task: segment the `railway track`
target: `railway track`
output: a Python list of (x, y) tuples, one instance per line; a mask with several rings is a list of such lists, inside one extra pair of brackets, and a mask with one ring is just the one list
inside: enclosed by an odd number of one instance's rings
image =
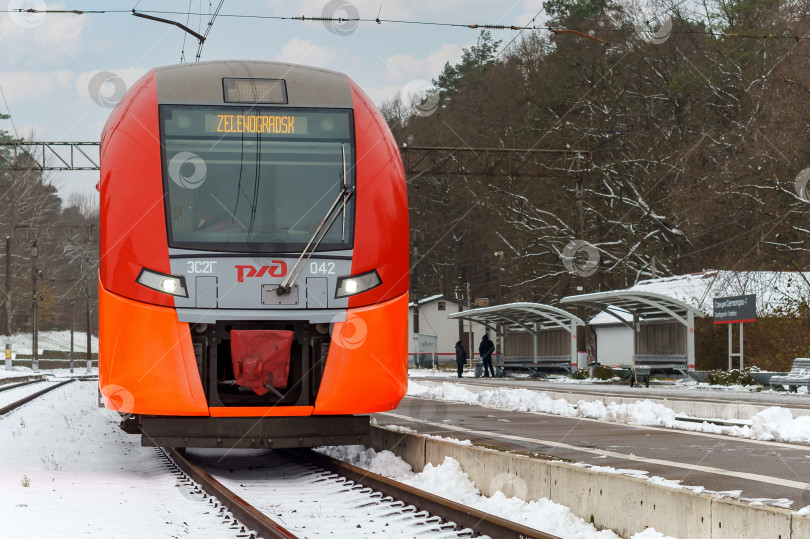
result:
[[(328, 523), (330, 532), (346, 536), (375, 534), (407, 537), (473, 537), (484, 535), (500, 538), (519, 538), (560, 539), (555, 536), (491, 515), (392, 480), (388, 478), (311, 451), (274, 451), (260, 458), (269, 459), (276, 472), (273, 480), (264, 474), (254, 459), (245, 470), (226, 482), (239, 484), (237, 493), (212, 475), (235, 471), (236, 466), (201, 462), (206, 460), (177, 449), (160, 449), (171, 464), (187, 477), (197, 483), (204, 492), (223, 505), (245, 527), (266, 538), (296, 538), (300, 532), (308, 537), (320, 535), (309, 525), (281, 522), (294, 519), (291, 515), (316, 503), (318, 513), (325, 506), (336, 511), (337, 518), (324, 514), (317, 519)], [(266, 494), (252, 492), (259, 481)], [(254, 504), (268, 509), (263, 511), (245, 500), (249, 497), (255, 499)], [(337, 524), (345, 526), (345, 530), (330, 527)]]
[[(47, 393), (74, 381), (76, 379), (69, 379), (47, 387), (43, 389), (27, 395), (24, 397), (1, 407), (0, 408), (0, 417), (1, 417), (29, 402)], [(17, 388), (37, 383), (44, 383), (40, 381), (34, 381), (14, 385), (14, 388), (4, 388), (4, 390)]]
[(17, 388), (40, 383), (45, 382), (45, 379), (37, 379), (35, 380), (31, 380), (20, 382), (15, 383), (11, 383), (0, 386), (0, 393)]

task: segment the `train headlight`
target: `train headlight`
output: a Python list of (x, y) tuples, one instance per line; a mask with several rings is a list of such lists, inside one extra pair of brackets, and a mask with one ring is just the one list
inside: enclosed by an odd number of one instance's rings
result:
[(376, 270), (373, 270), (366, 273), (354, 276), (339, 277), (337, 283), (336, 298), (348, 297), (359, 293), (367, 291), (382, 284), (382, 282)]
[(164, 274), (144, 268), (143, 267), (136, 280), (139, 284), (160, 292), (175, 296), (184, 297), (188, 297), (185, 279), (183, 276), (177, 276)]

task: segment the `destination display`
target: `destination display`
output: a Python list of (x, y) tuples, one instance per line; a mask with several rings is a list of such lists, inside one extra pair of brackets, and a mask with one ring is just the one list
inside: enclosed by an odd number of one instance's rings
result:
[(756, 295), (745, 295), (741, 296), (714, 298), (714, 324), (720, 324), (746, 322), (754, 322), (756, 319)]
[(308, 134), (308, 118), (303, 116), (272, 114), (205, 114), (205, 131), (220, 133), (262, 133), (278, 135), (288, 134), (292, 135)]

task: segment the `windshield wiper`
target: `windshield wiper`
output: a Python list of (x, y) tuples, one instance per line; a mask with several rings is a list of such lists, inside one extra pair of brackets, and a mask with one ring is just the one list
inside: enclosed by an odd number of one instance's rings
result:
[[(338, 196), (331, 206), (310, 238), (306, 246), (299, 256), (290, 272), (275, 292), (279, 295), (289, 294), (291, 290), (291, 282), (295, 282), (306, 264), (299, 265), (303, 260), (305, 263), (316, 249), (338, 217), (342, 212), (344, 217), (344, 235), (345, 233), (345, 214), (347, 205), (354, 193), (356, 187), (347, 185), (343, 183)], [(336, 208), (339, 208), (336, 213)]]

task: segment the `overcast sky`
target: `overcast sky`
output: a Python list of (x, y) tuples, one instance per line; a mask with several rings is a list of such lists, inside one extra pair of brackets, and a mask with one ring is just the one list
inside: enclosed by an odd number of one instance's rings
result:
[[(92, 99), (92, 77), (101, 71), (113, 72), (129, 86), (151, 67), (180, 63), (184, 40), (186, 61), (194, 61), (197, 51), (197, 40), (177, 27), (137, 18), (130, 13), (21, 15), (13, 13), (0, 13), (0, 84), (8, 106), (0, 100), (0, 113), (10, 112), (18, 135), (46, 141), (97, 141), (110, 110), (103, 105), (104, 96), (115, 94), (112, 84), (105, 84)], [(366, 23), (328, 28), (329, 23), (218, 17), (203, 48), (201, 60), (246, 59), (284, 61), (328, 68), (347, 73), (378, 103), (408, 86), (435, 78), (446, 62), (458, 62), (463, 48), (474, 44), (480, 30), (448, 27)], [(347, 16), (354, 8), (361, 18), (393, 19), (478, 24), (525, 25), (539, 12), (541, 0), (305, 0), (300, 2), (225, 0), (220, 14), (237, 14), (283, 16), (317, 16), (332, 14), (339, 5), (336, 16)], [(218, 1), (184, 0), (147, 0), (123, 2), (82, 0), (53, 3), (42, 0), (0, 0), (0, 10), (26, 8), (84, 10), (130, 10), (137, 4), (138, 10), (190, 11), (206, 15), (159, 15), (187, 25), (202, 34)], [(91, 191), (97, 180), (97, 172), (60, 172), (53, 177), (63, 197), (74, 191)], [(508, 43), (518, 32), (509, 30), (494, 30), (494, 37)], [(0, 121), (0, 129), (15, 132), (10, 120)]]

